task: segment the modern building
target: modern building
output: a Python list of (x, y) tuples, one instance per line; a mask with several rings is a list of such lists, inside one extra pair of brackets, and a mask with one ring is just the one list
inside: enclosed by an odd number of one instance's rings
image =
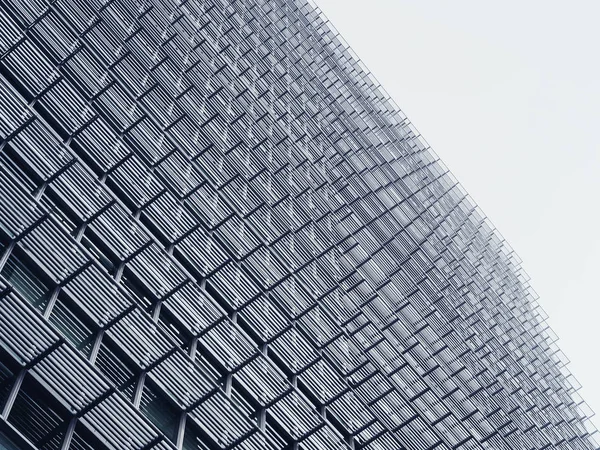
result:
[(0, 449), (206, 449), (265, 450), (288, 449), (597, 449), (588, 411), (514, 253), (315, 6), (303, 0), (8, 0), (0, 5)]

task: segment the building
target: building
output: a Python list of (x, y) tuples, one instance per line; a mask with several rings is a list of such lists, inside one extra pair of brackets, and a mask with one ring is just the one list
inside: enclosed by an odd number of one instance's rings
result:
[(315, 6), (303, 0), (12, 0), (0, 3), (0, 446), (4, 449), (342, 449), (597, 449), (587, 410), (514, 253)]

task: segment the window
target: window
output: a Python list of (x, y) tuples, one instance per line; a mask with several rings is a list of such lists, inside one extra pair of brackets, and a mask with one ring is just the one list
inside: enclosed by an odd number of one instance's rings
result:
[(145, 287), (143, 283), (139, 282), (126, 266), (121, 279), (122, 284), (142, 308), (148, 312), (152, 310), (155, 302), (155, 300), (147, 287)]
[(15, 290), (19, 293), (38, 309), (42, 311), (46, 308), (49, 300), (50, 292), (49, 284), (44, 281), (25, 265), (23, 261), (13, 253), (8, 259), (1, 273), (11, 284)]
[(31, 442), (38, 448), (53, 449), (59, 449), (66, 430), (68, 415), (65, 409), (39, 385), (29, 376), (26, 376), (8, 416), (8, 421)]
[(126, 360), (114, 350), (115, 346), (105, 337), (104, 337), (97, 354), (95, 365), (111, 382), (117, 389), (121, 391), (128, 400), (132, 403), (134, 397), (136, 384), (138, 379), (139, 369), (134, 365)]
[(59, 206), (62, 204), (56, 200), (56, 196), (48, 190), (45, 190), (40, 200), (40, 204), (52, 213), (53, 213), (60, 223), (67, 229), (70, 234), (74, 236), (77, 228), (76, 223), (78, 219), (74, 214), (67, 212), (66, 208)]
[(187, 351), (189, 349), (192, 338), (191, 333), (185, 329), (167, 308), (161, 307), (158, 322), (176, 341), (181, 348)]
[[(16, 374), (19, 368), (15, 361), (4, 351), (0, 347), (0, 411), (2, 410), (7, 399), (11, 391)], [(0, 444), (3, 442), (0, 438)], [(2, 449), (1, 444), (0, 449)]]
[(82, 423), (78, 422), (76, 425), (71, 441), (69, 448), (69, 450), (105, 450), (107, 447), (100, 442)]
[(208, 450), (210, 447), (205, 443), (209, 440), (203, 436), (199, 429), (192, 421), (188, 419), (187, 421), (183, 443), (182, 450)]
[(237, 386), (232, 386), (231, 391), (230, 397), (232, 403), (236, 405), (239, 410), (249, 421), (253, 422), (257, 422), (257, 407), (249, 402), (256, 403), (256, 401), (247, 393), (241, 390)]
[(158, 389), (154, 387), (151, 381), (147, 380), (143, 389), (139, 408), (142, 413), (173, 442), (176, 441), (178, 426), (181, 412), (172, 405)]
[(216, 366), (215, 363), (214, 358), (207, 356), (210, 354), (204, 350), (199, 346), (195, 358), (196, 363), (199, 365), (205, 375), (213, 382), (222, 386), (224, 385), (225, 371), (221, 368)]
[(113, 274), (115, 270), (117, 259), (115, 255), (104, 245), (101, 240), (97, 239), (93, 234), (89, 228), (85, 228), (84, 234), (81, 238), (81, 243), (92, 255), (107, 271), (108, 273)]
[(0, 434), (0, 449), (5, 450), (21, 450), (16, 445), (9, 440), (7, 436), (5, 436), (1, 431)]
[(73, 302), (64, 295), (60, 295), (53, 308), (49, 320), (61, 333), (61, 334), (89, 359), (92, 349), (95, 337), (95, 326), (78, 310)]

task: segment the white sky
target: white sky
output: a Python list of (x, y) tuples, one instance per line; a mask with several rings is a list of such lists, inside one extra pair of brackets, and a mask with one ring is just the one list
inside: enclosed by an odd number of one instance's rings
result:
[[(599, 61), (600, 25), (600, 1), (510, 0), (499, 2), (472, 0), (315, 0), (344, 38), (373, 73), (519, 255), (553, 327), (560, 338), (559, 345), (571, 361), (569, 367), (583, 386), (580, 393), (593, 410), (600, 412), (600, 390), (597, 345), (600, 340), (598, 280), (600, 272), (600, 235), (597, 228), (600, 217), (600, 65)], [(600, 413), (593, 421), (600, 427)]]

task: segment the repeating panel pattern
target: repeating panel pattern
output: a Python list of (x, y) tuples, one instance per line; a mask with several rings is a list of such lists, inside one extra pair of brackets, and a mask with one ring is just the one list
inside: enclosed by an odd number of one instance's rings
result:
[(13, 0), (0, 3), (0, 430), (0, 447), (55, 449), (310, 449), (596, 449), (591, 413), (581, 398), (517, 257), (315, 5), (300, 0)]

